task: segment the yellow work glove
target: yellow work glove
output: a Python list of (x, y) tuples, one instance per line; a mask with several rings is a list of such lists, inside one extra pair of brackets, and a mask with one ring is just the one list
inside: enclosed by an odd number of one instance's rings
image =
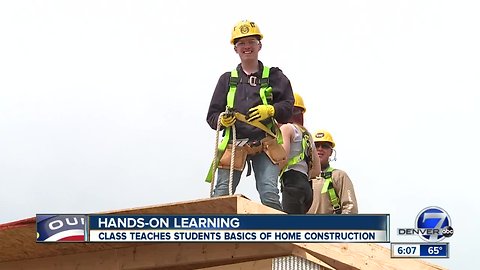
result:
[(220, 122), (224, 127), (228, 127), (232, 126), (236, 122), (236, 118), (234, 114), (223, 114), (221, 118), (220, 117)]
[(249, 122), (257, 120), (261, 121), (270, 117), (274, 116), (275, 110), (273, 106), (271, 105), (259, 105), (250, 109), (249, 110), (246, 119)]

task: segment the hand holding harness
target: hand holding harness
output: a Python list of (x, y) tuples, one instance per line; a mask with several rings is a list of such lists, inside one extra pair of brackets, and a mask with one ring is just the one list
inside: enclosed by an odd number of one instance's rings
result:
[[(266, 125), (260, 121), (256, 120), (248, 122), (246, 119), (245, 115), (234, 111), (236, 119), (240, 121), (256, 127), (262, 130), (272, 137), (276, 138), (278, 144), (283, 144), (283, 139), (281, 135), (281, 132), (273, 116), (270, 123)], [(205, 181), (213, 184), (214, 175), (215, 171), (218, 166), (219, 161), (228, 145), (230, 140), (232, 130), (234, 126), (225, 128), (225, 132), (222, 140), (218, 147), (216, 146), (216, 152)], [(269, 83), (270, 68), (263, 66), (262, 77), (260, 80), (260, 90), (259, 94), (263, 104), (266, 105), (273, 102), (272, 88)], [(233, 111), (235, 96), (239, 79), (237, 69), (234, 69), (231, 73), (229, 85), (230, 85), (227, 95), (227, 107), (225, 113)], [(253, 86), (256, 85), (258, 79), (252, 75), (249, 80), (249, 84)], [(234, 150), (236, 142), (232, 142), (232, 150)], [(218, 136), (216, 144), (218, 144)], [(219, 129), (217, 126), (217, 133)], [(272, 131), (274, 128), (275, 132)]]

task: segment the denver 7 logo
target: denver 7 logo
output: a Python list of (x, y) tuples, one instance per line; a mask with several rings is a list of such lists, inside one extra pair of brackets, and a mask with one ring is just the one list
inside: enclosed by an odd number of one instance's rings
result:
[(448, 237), (452, 235), (445, 235), (445, 229), (453, 234), (453, 228), (451, 228), (451, 219), (446, 211), (439, 207), (427, 207), (421, 211), (417, 217), (416, 222), (416, 228), (423, 233), (418, 235), (425, 241), (431, 242), (435, 242), (443, 240), (446, 236)]

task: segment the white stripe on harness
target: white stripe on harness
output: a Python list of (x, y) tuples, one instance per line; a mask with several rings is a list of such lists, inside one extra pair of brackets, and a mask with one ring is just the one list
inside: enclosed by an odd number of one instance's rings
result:
[(239, 147), (242, 147), (250, 140), (247, 138), (243, 139), (236, 139), (236, 141), (235, 145)]

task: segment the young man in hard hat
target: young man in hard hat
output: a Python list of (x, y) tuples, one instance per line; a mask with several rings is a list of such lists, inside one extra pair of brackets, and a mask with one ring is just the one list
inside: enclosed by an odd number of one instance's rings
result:
[(288, 123), (281, 126), (281, 129), (284, 141), (283, 145), (288, 157), (285, 167), (281, 164), (283, 168), (280, 179), (281, 180), (282, 204), (284, 212), (291, 214), (306, 214), (312, 204), (313, 196), (311, 183), (309, 179), (316, 177), (320, 174), (320, 161), (310, 133), (303, 125), (303, 116), (306, 110), (303, 99), (298, 93), (294, 93), (295, 102), (294, 103), (293, 115)]
[[(258, 58), (259, 51), (263, 48), (261, 42), (263, 35), (256, 24), (250, 21), (241, 21), (233, 28), (230, 42), (234, 47), (234, 51), (239, 55), (241, 62), (233, 71), (222, 74), (219, 79), (211, 100), (206, 120), (213, 129), (217, 129), (217, 122), (219, 120), (224, 131), (224, 140), (228, 140), (228, 146), (221, 142), (219, 149), (221, 156), (218, 166), (217, 182), (212, 196), (221, 196), (229, 194), (229, 172), (231, 149), (235, 147), (235, 169), (232, 183), (234, 193), (239, 181), (246, 162), (250, 172), (250, 161), (254, 171), (256, 180), (256, 186), (263, 204), (279, 210), (281, 209), (278, 185), (279, 168), (278, 163), (286, 159), (286, 154), (281, 146), (282, 138), (276, 122), (285, 123), (291, 117), (294, 100), (290, 81), (279, 68), (267, 68)], [(233, 140), (233, 125), (235, 125), (237, 145), (232, 145)], [(219, 115), (227, 109), (229, 113), (224, 113), (222, 117)], [(206, 181), (211, 177), (212, 167)]]
[(313, 134), (313, 138), (321, 164), (321, 176), (311, 180), (312, 184), (314, 196), (312, 205), (308, 212), (310, 214), (358, 214), (358, 207), (353, 185), (346, 172), (341, 170), (332, 168), (329, 163), (330, 162), (330, 158), (334, 150), (335, 143), (331, 134), (325, 130), (319, 130)]

